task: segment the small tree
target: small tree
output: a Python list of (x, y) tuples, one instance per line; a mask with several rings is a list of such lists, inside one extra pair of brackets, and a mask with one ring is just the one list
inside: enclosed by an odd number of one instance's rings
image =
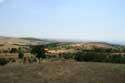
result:
[(45, 46), (44, 45), (40, 45), (38, 46), (34, 46), (31, 51), (32, 54), (36, 55), (36, 56), (39, 60), (39, 64), (41, 59), (42, 58), (46, 58), (45, 51)]
[(64, 59), (74, 59), (75, 55), (75, 53), (63, 53), (62, 56)]
[(15, 48), (12, 48), (10, 51), (10, 53), (17, 53), (19, 51)]
[(24, 55), (24, 53), (23, 52), (19, 52), (18, 57), (19, 59), (23, 59)]
[(0, 58), (0, 65), (3, 66), (7, 64), (8, 62), (9, 64), (9, 60), (8, 60), (4, 58)]
[(24, 55), (24, 53), (22, 49), (20, 47), (18, 53), (18, 58), (21, 59), (23, 59)]

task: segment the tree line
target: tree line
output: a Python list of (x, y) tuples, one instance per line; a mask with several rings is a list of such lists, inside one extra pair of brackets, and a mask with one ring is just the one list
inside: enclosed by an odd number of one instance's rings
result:
[[(52, 58), (56, 58), (60, 59), (61, 58), (68, 59), (72, 59), (76, 61), (83, 62), (81, 61), (90, 62), (102, 62), (117, 63), (125, 63), (125, 55), (121, 54), (117, 54), (117, 55), (111, 53), (116, 52), (115, 49), (108, 49), (100, 48), (96, 48), (93, 50), (86, 50), (86, 49), (78, 51), (77, 53), (62, 53), (58, 55), (54, 55), (57, 57), (51, 57), (51, 55), (49, 56), (47, 55), (45, 50), (46, 46), (44, 45), (38, 45), (36, 46), (31, 46), (29, 50), (30, 50), (29, 52), (35, 56), (35, 57), (39, 59), (39, 63), (41, 60), (41, 59)], [(23, 59), (24, 57), (25, 50), (24, 52), (23, 48), (19, 48), (18, 50), (13, 48), (12, 50), (11, 48), (11, 53), (18, 53), (18, 57), (19, 59)], [(0, 59), (0, 64), (3, 65), (8, 63), (9, 61), (5, 59), (1, 58)]]

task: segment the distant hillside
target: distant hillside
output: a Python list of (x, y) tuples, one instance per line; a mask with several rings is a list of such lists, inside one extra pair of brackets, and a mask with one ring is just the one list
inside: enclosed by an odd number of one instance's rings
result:
[(30, 37), (25, 37), (23, 38), (19, 38), (22, 39), (32, 41), (39, 41), (49, 43), (51, 43), (56, 42), (48, 39), (43, 39)]
[(103, 44), (115, 47), (125, 46), (123, 45), (117, 44), (104, 42), (92, 42), (94, 43)]
[(89, 48), (96, 47), (103, 48), (107, 48), (120, 47), (121, 45), (112, 44), (105, 42), (95, 42), (97, 41), (93, 42), (70, 42), (72, 41), (68, 42), (63, 40), (62, 41), (60, 40), (48, 39), (44, 39), (29, 37), (20, 38), (16, 38), (10, 37), (0, 36), (0, 45), (37, 45), (46, 44), (50, 44), (51, 42), (52, 46), (54, 43), (56, 46), (60, 46), (63, 47), (68, 45), (72, 47), (84, 47)]
[(1, 44), (6, 45), (33, 45), (46, 44), (50, 42), (40, 40), (36, 39), (38, 40), (33, 40), (32, 38), (32, 41), (27, 39), (15, 38), (1, 38), (0, 41), (0, 45), (3, 45)]

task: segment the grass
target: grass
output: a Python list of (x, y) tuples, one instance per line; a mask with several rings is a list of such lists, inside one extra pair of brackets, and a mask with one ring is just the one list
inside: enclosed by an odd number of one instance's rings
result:
[(1, 67), (0, 68), (0, 83), (125, 83), (125, 65), (123, 64), (118, 64), (102, 63), (84, 62), (65, 61), (56, 61), (52, 62), (48, 61), (50, 62), (43, 62), (40, 64), (20, 64), (9, 64), (5, 66)]

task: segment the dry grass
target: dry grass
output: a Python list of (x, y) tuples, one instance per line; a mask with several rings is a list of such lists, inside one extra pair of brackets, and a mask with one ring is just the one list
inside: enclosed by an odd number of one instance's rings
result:
[(16, 38), (0, 38), (0, 45), (16, 45), (14, 44), (19, 45), (34, 45), (45, 44), (47, 42), (41, 41), (36, 40), (32, 41), (24, 39)]
[(23, 65), (15, 64), (15, 65), (13, 64), (7, 65), (3, 67), (0, 67), (0, 83), (125, 83), (125, 65), (123, 64), (116, 64), (98, 63), (94, 63), (90, 62), (88, 63), (84, 62), (78, 63), (80, 62), (66, 61), (56, 61), (52, 62), (43, 62), (40, 64), (27, 64)]

